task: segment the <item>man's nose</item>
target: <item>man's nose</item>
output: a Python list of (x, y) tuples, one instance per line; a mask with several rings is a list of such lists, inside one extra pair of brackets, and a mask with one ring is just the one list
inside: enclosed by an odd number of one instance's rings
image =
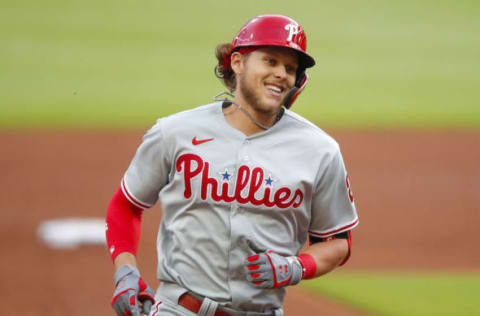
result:
[(275, 73), (274, 73), (277, 78), (282, 78), (280, 79), (286, 78), (287, 74), (287, 72), (284, 65), (277, 65), (279, 66), (275, 67)]

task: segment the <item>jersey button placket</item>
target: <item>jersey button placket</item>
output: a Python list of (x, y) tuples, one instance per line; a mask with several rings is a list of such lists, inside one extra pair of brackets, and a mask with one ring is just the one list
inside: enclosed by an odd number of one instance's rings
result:
[(242, 158), (243, 162), (247, 162), (250, 161), (250, 157), (248, 153), (248, 148), (250, 144), (250, 140), (246, 139), (244, 142), (243, 149), (244, 153)]
[[(244, 297), (243, 289), (241, 285), (244, 281), (243, 269), (239, 269), (239, 263), (244, 261), (243, 252), (239, 247), (239, 240), (245, 233), (244, 205), (235, 200), (231, 204), (230, 211), (231, 209), (230, 218), (230, 240), (229, 263), (229, 269), (230, 269), (228, 277), (229, 282), (229, 286), (231, 290), (232, 302), (236, 302), (240, 300)], [(241, 166), (250, 165), (251, 161), (251, 157), (249, 150), (250, 140), (246, 139), (239, 143), (236, 160), (236, 176), (239, 176), (239, 170)], [(241, 194), (244, 198), (248, 193), (246, 192), (249, 188), (244, 188)]]
[[(230, 249), (234, 249), (236, 246), (236, 237), (241, 229), (234, 224), (236, 222), (235, 217), (242, 213), (241, 205), (238, 204), (237, 201), (232, 201), (230, 208)], [(236, 174), (235, 176), (238, 176), (238, 171), (240, 167), (246, 163), (249, 159), (248, 152), (247, 148), (250, 141), (246, 139), (239, 144), (237, 155), (237, 159), (235, 164)], [(237, 271), (234, 270), (229, 272), (228, 274), (229, 284), (232, 277), (235, 279), (239, 277), (236, 274)], [(234, 262), (230, 262), (230, 267), (235, 266)], [(229, 262), (231, 260), (235, 261), (235, 259), (229, 258)]]
[[(237, 170), (237, 174), (240, 167), (240, 166), (244, 165), (248, 165), (251, 159), (251, 157), (249, 154), (249, 146), (251, 142), (249, 139), (245, 139), (241, 145), (240, 148), (237, 159), (237, 167), (236, 165)], [(236, 209), (235, 209), (237, 213), (241, 213), (242, 211), (241, 205), (236, 204)]]

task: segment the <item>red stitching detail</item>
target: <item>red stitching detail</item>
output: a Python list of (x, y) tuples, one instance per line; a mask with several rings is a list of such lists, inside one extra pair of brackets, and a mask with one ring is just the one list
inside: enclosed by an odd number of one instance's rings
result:
[(162, 301), (160, 301), (156, 303), (155, 306), (156, 310), (152, 315), (152, 316), (156, 316), (157, 314), (158, 312), (159, 314), (159, 307), (162, 303)]
[(265, 255), (268, 259), (270, 263), (271, 267), (273, 271), (274, 285), (274, 287), (278, 287), (276, 286), (277, 284), (276, 271), (269, 254), (267, 253), (265, 253)]

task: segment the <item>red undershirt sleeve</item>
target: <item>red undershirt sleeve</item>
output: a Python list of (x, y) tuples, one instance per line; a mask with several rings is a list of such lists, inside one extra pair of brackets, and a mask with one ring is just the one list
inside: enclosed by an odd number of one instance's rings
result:
[(136, 256), (139, 242), (141, 227), (141, 219), (143, 211), (144, 210), (132, 204), (124, 195), (120, 187), (112, 198), (108, 206), (106, 217), (106, 223), (107, 227), (106, 234), (107, 245), (112, 259), (113, 261), (119, 253), (125, 252), (129, 252)]

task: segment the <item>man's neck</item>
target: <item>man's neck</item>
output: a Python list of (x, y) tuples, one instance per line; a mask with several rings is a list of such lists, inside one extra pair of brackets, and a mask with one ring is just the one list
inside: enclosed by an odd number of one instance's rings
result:
[[(263, 113), (256, 111), (244, 101), (243, 102), (240, 98), (236, 98), (232, 101), (235, 103), (228, 107), (223, 109), (224, 114), (227, 122), (234, 128), (240, 131), (248, 136), (264, 131), (274, 125), (277, 119), (277, 113)], [(242, 107), (240, 110), (239, 106)]]

